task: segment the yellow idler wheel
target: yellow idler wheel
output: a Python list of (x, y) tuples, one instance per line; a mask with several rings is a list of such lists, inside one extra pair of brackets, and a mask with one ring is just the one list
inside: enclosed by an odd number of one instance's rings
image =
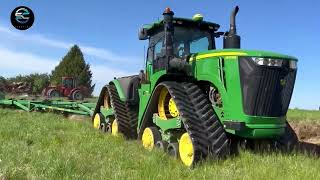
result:
[(155, 146), (156, 143), (161, 140), (161, 135), (159, 131), (156, 127), (148, 127), (146, 128), (145, 128), (143, 133), (142, 136), (142, 144), (144, 148), (151, 151)]
[(95, 114), (93, 121), (93, 127), (96, 129), (100, 129), (101, 121), (101, 116), (98, 112), (97, 114)]
[(161, 119), (166, 120), (172, 118), (180, 116), (176, 105), (173, 98), (171, 96), (166, 87), (163, 87), (160, 92), (158, 103), (158, 114)]
[(119, 134), (119, 128), (117, 119), (116, 119), (112, 122), (111, 133), (113, 136), (118, 136)]
[(192, 143), (192, 141), (188, 133), (184, 133), (181, 137), (179, 143), (179, 153), (181, 161), (187, 166), (192, 166), (192, 165), (194, 161), (194, 147)]

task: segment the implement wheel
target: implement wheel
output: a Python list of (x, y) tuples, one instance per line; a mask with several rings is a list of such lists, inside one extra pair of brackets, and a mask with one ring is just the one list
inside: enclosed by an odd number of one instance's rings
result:
[(156, 127), (147, 127), (146, 129), (145, 127), (142, 137), (142, 143), (144, 148), (151, 151), (155, 146), (156, 142), (160, 141), (161, 139), (161, 135), (159, 131)]

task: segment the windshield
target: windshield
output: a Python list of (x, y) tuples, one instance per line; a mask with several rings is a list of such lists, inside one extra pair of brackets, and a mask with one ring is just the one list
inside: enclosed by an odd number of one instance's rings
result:
[(210, 38), (211, 40), (210, 33), (208, 32), (199, 30), (199, 29), (183, 27), (175, 27), (174, 34), (174, 54), (179, 57), (184, 57), (184, 56), (203, 51), (208, 51), (206, 50), (212, 49), (212, 43), (210, 43)]

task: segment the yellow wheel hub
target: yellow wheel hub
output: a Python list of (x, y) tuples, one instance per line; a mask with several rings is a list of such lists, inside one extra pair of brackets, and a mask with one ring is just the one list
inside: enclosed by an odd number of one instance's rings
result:
[(185, 165), (187, 166), (191, 166), (194, 160), (194, 149), (191, 138), (190, 137), (188, 133), (184, 133), (181, 137), (179, 143), (179, 152), (180, 158)]
[(113, 136), (118, 136), (119, 132), (118, 125), (118, 123), (116, 119), (112, 122), (111, 133)]
[(95, 129), (99, 129), (100, 127), (101, 122), (100, 117), (101, 116), (97, 113), (98, 114), (95, 114), (93, 122), (93, 126)]
[(158, 114), (161, 119), (166, 120), (170, 118), (178, 117), (179, 115), (179, 113), (176, 105), (173, 98), (171, 96), (167, 89), (168, 88), (163, 87), (161, 90), (159, 97), (158, 106)]
[(169, 103), (169, 110), (170, 114), (172, 117), (176, 117), (179, 116), (179, 113), (176, 105), (173, 99), (174, 98), (170, 98)]
[(142, 143), (144, 148), (148, 150), (152, 150), (154, 147), (154, 136), (152, 130), (149, 128), (145, 128), (145, 129), (142, 136)]

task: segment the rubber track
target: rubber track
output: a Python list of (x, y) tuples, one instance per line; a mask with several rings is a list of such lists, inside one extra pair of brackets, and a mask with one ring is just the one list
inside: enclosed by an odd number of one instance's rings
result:
[(228, 139), (221, 123), (219, 122), (214, 113), (212, 107), (210, 103), (203, 92), (197, 85), (190, 83), (165, 82), (161, 83), (161, 84), (167, 87), (169, 92), (173, 98), (176, 104), (178, 109), (185, 128), (191, 137), (194, 147), (194, 162), (198, 162), (198, 161), (207, 157), (208, 156), (218, 158), (222, 158), (229, 154), (229, 144)]
[(126, 138), (131, 139), (136, 139), (137, 137), (137, 126), (138, 120), (137, 107), (131, 106), (124, 102), (120, 100), (120, 98), (114, 85), (109, 85), (108, 87), (109, 95), (110, 93), (111, 103), (114, 111), (115, 117), (118, 122), (118, 126), (120, 133), (122, 133)]

